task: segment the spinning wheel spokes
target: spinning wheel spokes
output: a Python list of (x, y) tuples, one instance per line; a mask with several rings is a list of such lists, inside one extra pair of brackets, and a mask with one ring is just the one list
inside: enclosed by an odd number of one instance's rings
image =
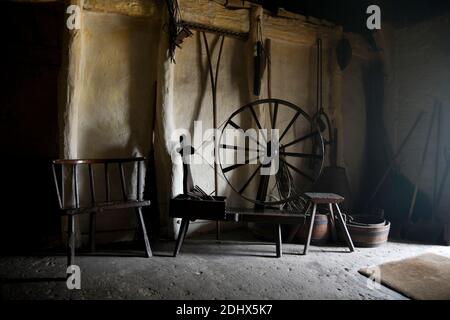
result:
[(317, 159), (322, 159), (322, 155), (310, 154), (301, 153), (285, 152), (280, 152), (279, 154), (286, 157), (295, 157), (300, 158)]
[(292, 165), (288, 162), (284, 160), (282, 160), (288, 167), (296, 172), (300, 175), (308, 179), (309, 181), (314, 182), (315, 180), (314, 178), (305, 173), (299, 169), (298, 169)]
[[(277, 205), (286, 203), (295, 199), (319, 177), (322, 168), (324, 156), (324, 148), (322, 138), (314, 123), (307, 113), (297, 106), (286, 101), (275, 99), (267, 99), (253, 102), (235, 111), (226, 122), (220, 138), (219, 151), (220, 167), (224, 176), (231, 188), (245, 199), (260, 205)], [(283, 174), (290, 178), (289, 185), (283, 185)], [(226, 130), (234, 130), (240, 133), (233, 133), (231, 142)], [(311, 170), (309, 165), (310, 161), (314, 164)], [(259, 134), (254, 134), (257, 128)], [(315, 148), (310, 147), (314, 145), (319, 145)], [(225, 154), (227, 161), (223, 161)], [(283, 145), (284, 140), (289, 141)], [(283, 170), (281, 175), (279, 170)]]
[[(311, 138), (316, 137), (314, 136), (321, 134), (317, 131), (313, 131), (313, 132), (307, 135), (293, 141), (285, 145), (282, 146), (285, 148), (287, 148), (300, 142)], [(281, 137), (280, 140), (281, 142)]]
[(276, 127), (277, 118), (278, 114), (278, 109), (279, 105), (277, 101), (275, 104), (274, 111), (272, 119), (272, 129), (275, 129)]

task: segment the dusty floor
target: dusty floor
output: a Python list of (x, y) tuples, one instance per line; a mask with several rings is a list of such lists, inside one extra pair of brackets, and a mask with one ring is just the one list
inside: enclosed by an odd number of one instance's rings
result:
[[(380, 289), (372, 289), (367, 286), (367, 279), (357, 272), (360, 268), (413, 256), (426, 252), (433, 252), (450, 257), (450, 248), (400, 243), (390, 243), (378, 249), (359, 249), (353, 254), (345, 252), (345, 248), (312, 247), (309, 255), (301, 256), (303, 245), (283, 245), (284, 255), (282, 259), (275, 259), (275, 245), (252, 242), (225, 242), (217, 243), (212, 240), (187, 240), (180, 255), (176, 258), (169, 257), (174, 243), (164, 243), (154, 250), (157, 256), (147, 259), (138, 257), (86, 256), (77, 257), (77, 263), (81, 269), (81, 290), (69, 291), (65, 282), (65, 256), (0, 257), (0, 299), (290, 299), (406, 299), (400, 295), (384, 287)], [(235, 234), (225, 234), (224, 239), (236, 239)]]

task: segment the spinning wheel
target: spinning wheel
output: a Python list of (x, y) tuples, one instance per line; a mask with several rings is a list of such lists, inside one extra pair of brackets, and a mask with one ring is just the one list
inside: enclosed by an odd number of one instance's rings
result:
[(321, 173), (324, 159), (324, 144), (320, 131), (315, 122), (307, 113), (297, 106), (289, 102), (277, 99), (267, 99), (253, 102), (240, 108), (229, 117), (223, 128), (218, 147), (218, 153), (221, 171), (231, 188), (245, 199), (259, 206), (270, 206), (283, 205), (296, 200), (300, 198), (302, 193), (312, 186)]

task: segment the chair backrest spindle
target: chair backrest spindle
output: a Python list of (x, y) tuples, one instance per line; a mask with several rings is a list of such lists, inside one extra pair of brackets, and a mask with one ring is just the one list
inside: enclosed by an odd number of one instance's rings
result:
[(118, 163), (120, 174), (121, 189), (122, 193), (123, 199), (125, 202), (127, 199), (126, 184), (124, 172), (123, 163), (121, 162)]
[(63, 165), (61, 165), (61, 200), (63, 208), (65, 208), (66, 204), (66, 198), (65, 200), (66, 192), (65, 181), (64, 177), (65, 171), (65, 166)]
[(109, 172), (109, 167), (108, 163), (105, 163), (104, 165), (105, 175), (105, 179), (106, 197), (106, 201), (109, 202), (111, 201), (110, 181)]
[[(106, 203), (112, 202), (111, 195), (111, 165), (118, 164), (122, 195), (122, 201), (128, 201), (127, 182), (133, 179), (125, 176), (125, 163), (136, 163), (137, 167), (131, 167), (137, 171), (131, 170), (137, 174), (136, 201), (143, 201), (141, 183), (141, 165), (146, 159), (140, 156), (139, 158), (117, 159), (95, 159), (83, 160), (79, 159), (55, 160), (52, 163), (53, 176), (59, 205), (61, 209), (71, 209), (73, 208), (80, 209), (80, 198), (79, 179), (78, 174), (80, 165), (83, 169), (85, 164), (88, 168), (89, 180), (89, 189), (90, 201), (92, 206), (102, 203), (98, 201), (96, 193), (95, 183), (94, 168), (96, 164), (104, 166), (104, 179), (105, 185), (104, 189), (106, 193)], [(71, 197), (73, 202), (66, 206), (65, 192), (66, 184), (72, 184), (71, 196), (69, 194), (69, 202)], [(61, 171), (57, 170), (60, 165)], [(58, 175), (60, 171), (60, 176)]]
[(91, 201), (91, 202), (93, 206), (96, 202), (95, 190), (95, 186), (93, 170), (92, 164), (88, 164), (89, 176), (90, 187)]
[[(59, 186), (58, 179), (56, 172), (55, 164), (53, 162), (52, 164), (52, 169), (54, 180), (55, 185), (57, 194), (58, 201), (60, 209), (64, 208), (63, 207), (63, 203), (61, 195)], [(63, 180), (62, 178), (61, 180)]]
[(78, 188), (77, 169), (77, 164), (74, 164), (73, 166), (72, 164), (73, 182), (73, 190), (75, 206), (77, 208), (79, 208), (79, 192)]

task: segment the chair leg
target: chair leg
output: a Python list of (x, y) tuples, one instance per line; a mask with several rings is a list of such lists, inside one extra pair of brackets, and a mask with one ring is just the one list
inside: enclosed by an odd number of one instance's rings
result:
[(144, 220), (143, 218), (142, 209), (141, 207), (137, 207), (136, 210), (140, 226), (141, 226), (141, 229), (145, 247), (145, 253), (147, 258), (152, 257), (152, 252), (149, 240), (147, 234), (147, 232)]
[(68, 236), (67, 251), (67, 268), (75, 263), (75, 215), (71, 215), (67, 217), (68, 219), (68, 228), (67, 232)]
[(89, 231), (90, 229), (89, 240), (90, 250), (91, 252), (95, 252), (96, 246), (95, 236), (96, 230), (96, 212), (92, 212), (91, 214), (90, 212), (90, 222)]
[(282, 256), (282, 239), (281, 226), (280, 223), (277, 227), (276, 244), (276, 252), (277, 258), (281, 258)]
[(186, 236), (190, 221), (186, 218), (183, 218), (181, 222), (181, 224), (176, 244), (174, 251), (173, 256), (176, 257), (180, 251), (181, 248), (183, 243)]
[(353, 242), (350, 236), (349, 232), (347, 228), (341, 212), (339, 207), (336, 203), (335, 205), (337, 209), (338, 219), (338, 220), (340, 223), (342, 230), (344, 234), (345, 239), (349, 248), (351, 252), (354, 252), (355, 250)]
[(315, 219), (317, 207), (317, 204), (314, 204), (309, 227), (308, 236), (305, 244), (304, 251), (304, 255), (307, 255), (309, 248), (312, 236), (312, 235)]
[(330, 203), (329, 205), (330, 215), (331, 233), (333, 242), (336, 242), (337, 240), (337, 232), (335, 222), (335, 218), (332, 204)]

